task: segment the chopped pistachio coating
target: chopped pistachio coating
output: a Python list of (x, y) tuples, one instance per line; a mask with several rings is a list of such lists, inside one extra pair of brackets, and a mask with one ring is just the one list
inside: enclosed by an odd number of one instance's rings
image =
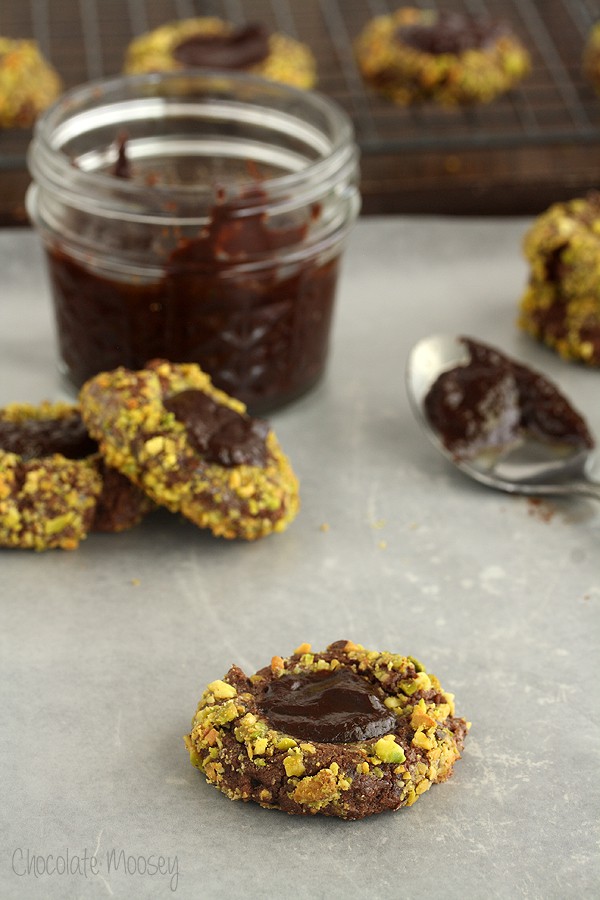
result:
[(600, 366), (600, 193), (594, 192), (585, 197), (553, 205), (536, 219), (524, 237), (524, 253), (530, 267), (529, 282), (520, 302), (518, 325), (530, 335), (544, 343), (565, 359), (578, 361), (594, 367)]
[[(183, 69), (183, 64), (175, 57), (174, 50), (178, 45), (197, 36), (226, 36), (234, 31), (234, 25), (216, 17), (197, 17), (167, 23), (134, 39), (128, 47), (124, 67), (126, 74)], [(310, 49), (304, 44), (284, 34), (274, 33), (269, 36), (269, 55), (259, 63), (248, 67), (246, 71), (264, 78), (304, 89), (313, 88), (316, 82), (316, 61)]]
[(185, 516), (200, 527), (210, 529), (216, 536), (251, 540), (284, 530), (296, 515), (299, 506), (298, 482), (271, 429), (266, 436), (266, 462), (263, 466), (243, 464), (227, 467), (207, 460), (191, 442), (187, 427), (162, 405), (165, 398), (187, 390), (201, 390), (217, 403), (244, 415), (245, 405), (214, 387), (209, 376), (194, 364), (173, 364), (163, 360), (153, 360), (144, 370), (134, 371), (123, 368), (97, 375), (83, 386), (80, 397), (83, 418), (90, 433), (98, 442), (104, 459), (142, 489), (157, 503)]
[[(49, 549), (75, 549), (90, 531), (119, 532), (135, 524), (152, 508), (149, 499), (117, 472), (106, 467), (96, 451), (82, 458), (72, 459), (58, 452), (46, 453), (30, 458), (3, 448), (0, 443), (0, 546), (41, 551)], [(38, 405), (13, 403), (0, 410), (0, 423), (26, 427), (32, 422), (50, 427), (77, 419), (81, 425), (78, 407), (65, 403), (44, 402)]]
[(438, 11), (404, 7), (389, 15), (377, 16), (369, 21), (356, 41), (355, 50), (359, 67), (365, 80), (376, 90), (397, 104), (403, 106), (418, 102), (434, 101), (444, 106), (453, 106), (476, 103), (487, 103), (509, 90), (529, 72), (531, 66), (529, 53), (517, 37), (507, 29), (501, 31), (481, 48), (475, 47), (459, 53), (430, 53), (402, 41), (400, 30), (406, 28), (434, 26)]
[[(102, 489), (102, 479), (95, 459), (72, 460), (58, 454), (25, 460), (21, 455), (0, 449), (0, 546), (39, 550), (59, 548), (75, 549), (91, 528), (97, 502)], [(13, 404), (0, 411), (0, 419), (17, 424), (30, 419), (54, 420), (73, 415), (73, 407), (62, 403), (43, 403), (38, 406), (26, 404)]]
[(31, 127), (39, 113), (46, 109), (58, 96), (62, 88), (61, 80), (56, 72), (43, 58), (36, 42), (32, 40), (15, 40), (0, 36), (0, 128)]
[[(432, 784), (449, 779), (471, 723), (454, 715), (454, 695), (444, 692), (436, 676), (427, 673), (416, 659), (387, 652), (370, 651), (349, 641), (338, 641), (321, 653), (311, 653), (309, 645), (303, 644), (287, 659), (274, 655), (271, 665), (248, 677), (234, 665), (224, 678), (212, 682), (203, 693), (188, 735), (184, 738), (192, 764), (205, 774), (207, 781), (233, 800), (254, 801), (262, 806), (300, 815), (320, 814), (356, 820), (375, 813), (412, 805)], [(280, 678), (295, 674), (337, 672), (343, 666), (364, 680), (396, 718), (394, 729), (380, 737), (348, 743), (326, 743), (296, 737), (274, 729), (260, 702), (267, 686)]]

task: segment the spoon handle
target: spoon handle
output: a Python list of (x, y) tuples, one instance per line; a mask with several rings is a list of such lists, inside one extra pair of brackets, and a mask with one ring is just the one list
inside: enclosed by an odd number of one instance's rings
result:
[(525, 484), (521, 485), (515, 482), (510, 482), (503, 479), (494, 481), (483, 479), (479, 472), (477, 480), (487, 485), (515, 494), (522, 494), (532, 496), (571, 496), (575, 495), (592, 497), (600, 501), (600, 482), (587, 478), (575, 481), (566, 482)]
[(547, 485), (544, 491), (550, 494), (561, 495), (570, 495), (574, 494), (592, 497), (596, 499), (600, 500), (600, 483), (589, 479), (584, 479), (579, 481), (553, 485)]
[(582, 480), (584, 481), (576, 482), (573, 486), (576, 493), (587, 496), (593, 497), (600, 500), (600, 483), (592, 480)]

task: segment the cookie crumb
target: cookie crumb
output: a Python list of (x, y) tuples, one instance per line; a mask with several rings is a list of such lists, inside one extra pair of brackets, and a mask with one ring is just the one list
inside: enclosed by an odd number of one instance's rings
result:
[(528, 513), (530, 516), (534, 517), (543, 522), (550, 522), (555, 516), (557, 512), (556, 507), (547, 500), (539, 497), (527, 497)]

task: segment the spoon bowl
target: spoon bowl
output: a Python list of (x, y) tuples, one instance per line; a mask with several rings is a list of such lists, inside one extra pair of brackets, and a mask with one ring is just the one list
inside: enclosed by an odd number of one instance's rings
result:
[(507, 492), (531, 495), (564, 495), (577, 494), (590, 496), (600, 499), (600, 483), (592, 479), (589, 473), (593, 458), (593, 448), (543, 441), (530, 434), (523, 435), (518, 442), (496, 447), (468, 457), (458, 454), (446, 445), (439, 431), (430, 420), (426, 412), (425, 401), (433, 385), (441, 374), (470, 362), (471, 356), (467, 345), (460, 336), (439, 334), (422, 339), (410, 351), (406, 369), (406, 388), (412, 411), (423, 430), (435, 447), (456, 467), (467, 476), (489, 487)]

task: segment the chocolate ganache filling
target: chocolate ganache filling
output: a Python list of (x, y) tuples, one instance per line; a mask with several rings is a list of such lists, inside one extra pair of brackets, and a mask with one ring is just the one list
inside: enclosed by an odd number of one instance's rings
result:
[(189, 389), (166, 398), (163, 404), (166, 409), (174, 414), (175, 418), (185, 425), (190, 442), (208, 462), (213, 462), (225, 467), (231, 467), (243, 464), (263, 467), (266, 463), (267, 457), (266, 438), (270, 427), (266, 421), (248, 416), (218, 403), (201, 390)]
[(234, 69), (243, 69), (261, 63), (269, 54), (269, 35), (266, 29), (259, 24), (249, 24), (244, 27), (236, 29), (226, 34), (196, 34), (182, 41), (173, 48), (172, 54), (175, 59), (187, 67), (200, 67)]
[[(253, 181), (229, 198), (223, 188), (216, 189), (216, 199), (205, 225), (197, 234), (182, 236), (179, 226), (164, 229), (159, 241), (147, 241), (146, 229), (130, 228), (127, 222), (88, 220), (75, 212), (68, 228), (83, 232), (88, 243), (119, 248), (118, 253), (149, 261), (163, 271), (157, 281), (100, 274), (92, 255), (88, 264), (77, 260), (59, 245), (48, 254), (61, 350), (72, 381), (79, 386), (99, 372), (122, 366), (139, 370), (153, 357), (198, 364), (210, 375), (215, 386), (244, 401), (254, 413), (266, 411), (301, 394), (319, 380), (325, 365), (338, 273), (339, 255), (313, 256), (309, 251), (309, 229), (322, 217), (321, 205), (315, 202), (306, 216), (269, 216), (270, 197), (260, 184), (260, 173), (249, 164), (248, 176)], [(131, 159), (126, 133), (118, 133), (113, 149), (116, 158), (107, 173), (149, 189), (148, 193), (166, 177), (159, 167), (146, 173)], [(286, 258), (293, 252), (302, 262), (287, 265)], [(247, 266), (257, 259), (262, 263), (255, 271)]]
[(483, 49), (492, 45), (506, 30), (505, 26), (488, 18), (469, 16), (457, 12), (439, 11), (430, 23), (425, 22), (400, 27), (396, 33), (397, 39), (402, 43), (421, 52), (433, 55), (449, 54), (458, 55), (469, 50)]
[(0, 419), (0, 447), (3, 451), (18, 454), (26, 461), (58, 453), (70, 459), (82, 459), (96, 452), (98, 446), (88, 434), (79, 413), (75, 412), (70, 416), (48, 419), (31, 418), (16, 422)]
[(564, 444), (578, 448), (592, 448), (594, 441), (585, 421), (553, 383), (540, 373), (514, 360), (492, 347), (468, 338), (460, 338), (469, 351), (470, 361), (442, 373), (436, 380), (425, 397), (424, 404), (427, 417), (448, 449), (459, 457), (474, 457), (484, 448), (500, 450), (527, 435), (545, 444)]
[(297, 738), (325, 743), (348, 743), (378, 738), (392, 731), (396, 724), (396, 715), (388, 710), (367, 681), (347, 668), (340, 668), (333, 674), (329, 671), (318, 671), (284, 675), (266, 685), (262, 696), (258, 701), (259, 707), (272, 726)]

